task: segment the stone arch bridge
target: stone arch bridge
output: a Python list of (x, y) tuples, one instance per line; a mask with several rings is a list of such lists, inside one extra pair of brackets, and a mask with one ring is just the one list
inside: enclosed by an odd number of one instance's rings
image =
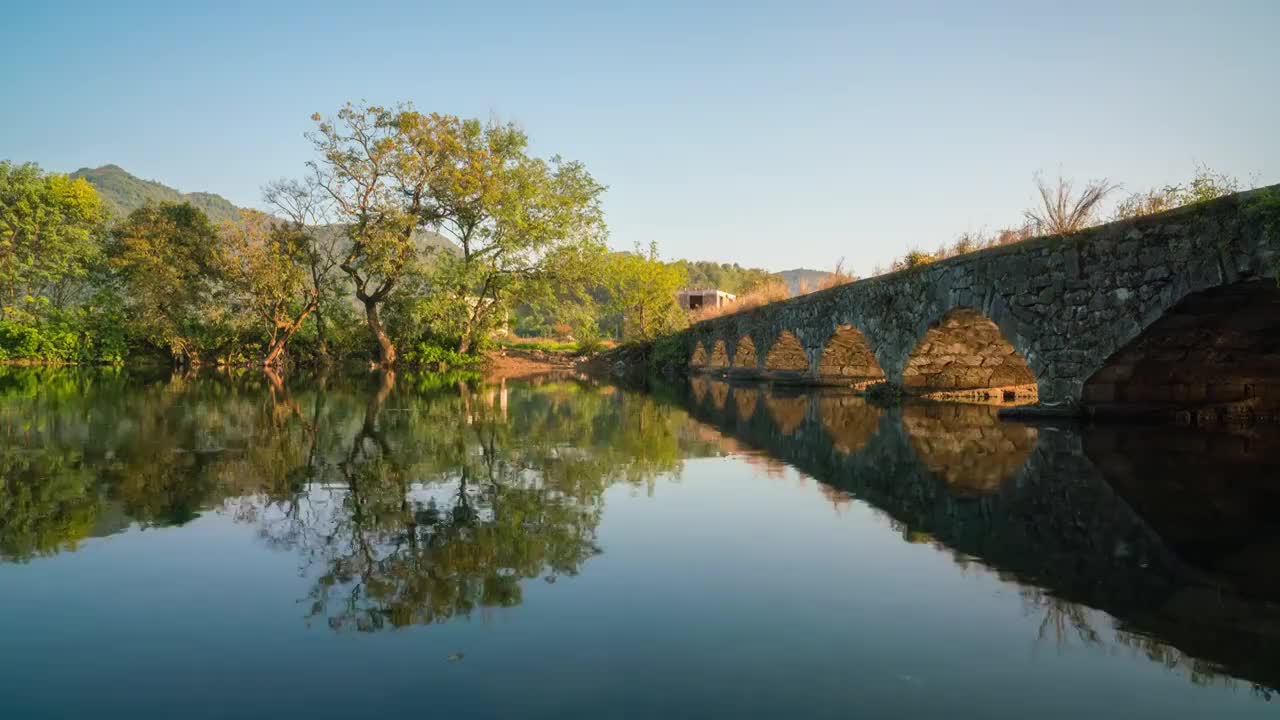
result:
[(1276, 279), (1280, 255), (1280, 223), (1262, 200), (1280, 189), (1273, 186), (1155, 215), (1096, 227), (1065, 237), (1055, 236), (989, 249), (700, 322), (682, 333), (692, 371), (811, 384), (869, 385), (885, 381), (917, 394), (964, 396), (1066, 407), (1207, 407), (1274, 416), (1280, 413), (1280, 291)]

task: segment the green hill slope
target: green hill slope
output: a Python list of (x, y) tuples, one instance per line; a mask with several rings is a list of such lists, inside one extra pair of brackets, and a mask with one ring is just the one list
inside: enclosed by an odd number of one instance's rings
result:
[(116, 165), (111, 164), (96, 168), (83, 168), (72, 173), (72, 177), (83, 178), (93, 184), (113, 212), (121, 217), (149, 201), (162, 202), (187, 202), (205, 212), (214, 223), (237, 220), (239, 216), (237, 207), (220, 195), (204, 192), (183, 193), (173, 188), (154, 181), (144, 180), (133, 175)]

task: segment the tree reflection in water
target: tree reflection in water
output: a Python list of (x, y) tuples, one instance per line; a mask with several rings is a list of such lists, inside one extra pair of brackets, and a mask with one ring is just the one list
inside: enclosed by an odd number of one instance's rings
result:
[(222, 510), (257, 528), (265, 543), (297, 552), (313, 578), (309, 615), (336, 629), (365, 631), (443, 621), (481, 608), (517, 605), (526, 579), (573, 576), (600, 550), (596, 538), (605, 489), (617, 482), (646, 485), (662, 473), (678, 472), (689, 446), (711, 447), (707, 441), (691, 443), (686, 414), (649, 396), (571, 382), (483, 387), (467, 376), (378, 374), (366, 381), (305, 377), (292, 388), (275, 373), (179, 375), (138, 380), (122, 374), (52, 372), (7, 372), (0, 381), (0, 468), (6, 470), (0, 492), (0, 554), (17, 561), (74, 548), (87, 537), (138, 525), (183, 525), (208, 510)]

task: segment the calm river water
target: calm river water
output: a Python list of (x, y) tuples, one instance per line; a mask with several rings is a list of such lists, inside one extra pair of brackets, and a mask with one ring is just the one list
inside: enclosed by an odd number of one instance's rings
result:
[(353, 718), (376, 717), (667, 718), (1249, 718), (1280, 715), (1280, 478), (1280, 447), (1267, 429), (1213, 433), (1157, 428), (1051, 428), (1002, 422), (985, 406), (922, 405), (884, 410), (841, 392), (801, 393), (705, 380), (644, 393), (568, 379), (486, 385), (427, 375), (275, 379), (262, 374), (155, 377), (128, 372), (9, 369), (0, 371), (0, 707), (1, 718)]

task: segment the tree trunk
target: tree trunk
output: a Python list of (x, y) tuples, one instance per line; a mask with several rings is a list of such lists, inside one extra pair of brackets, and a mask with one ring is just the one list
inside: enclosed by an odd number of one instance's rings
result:
[(277, 325), (277, 329), (281, 331), (270, 344), (268, 352), (263, 360), (263, 366), (272, 366), (279, 360), (291, 339), (302, 326), (306, 319), (313, 311), (317, 311), (318, 303), (314, 301), (301, 311), (303, 312), (286, 326)]
[(328, 346), (326, 330), (321, 309), (317, 306), (314, 312), (314, 318), (317, 328), (317, 334), (318, 352), (324, 362), (328, 362), (330, 358), (330, 350)]
[(395, 365), (397, 358), (397, 351), (392, 341), (381, 324), (378, 309), (378, 302), (373, 300), (365, 300), (366, 318), (371, 331), (378, 343), (380, 355), (379, 364), (384, 367), (391, 367)]
[(270, 367), (275, 365), (279, 360), (284, 351), (289, 337), (293, 333), (288, 333), (277, 338), (271, 345), (262, 363), (264, 367)]

